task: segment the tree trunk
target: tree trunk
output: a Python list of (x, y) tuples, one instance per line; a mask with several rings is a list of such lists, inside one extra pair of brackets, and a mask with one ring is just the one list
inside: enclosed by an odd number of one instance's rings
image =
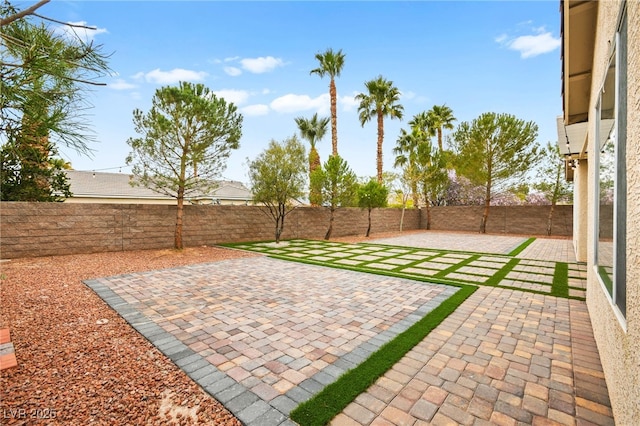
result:
[(426, 229), (429, 230), (431, 229), (431, 209), (429, 200), (426, 200), (425, 205), (427, 216), (427, 218)]
[(379, 184), (383, 183), (383, 147), (384, 130), (383, 123), (383, 115), (381, 110), (378, 110), (377, 115), (378, 136), (377, 145), (377, 180)]
[(400, 226), (399, 231), (402, 232), (403, 230), (403, 222), (405, 213), (405, 209), (406, 209), (405, 205), (403, 204), (400, 221)]
[(184, 194), (184, 187), (179, 185), (178, 192), (177, 200), (176, 221), (175, 232), (174, 245), (175, 249), (182, 249), (183, 247), (182, 231), (183, 227), (183, 216)]
[(334, 219), (334, 213), (335, 209), (336, 208), (332, 207), (330, 209), (330, 220), (329, 227), (326, 234), (325, 235), (324, 239), (327, 240), (329, 240), (331, 236), (332, 232), (333, 225)]
[(480, 227), (480, 233), (486, 233), (486, 225), (489, 213), (490, 205), (490, 198), (487, 197), (485, 200), (485, 204), (483, 212), (483, 214)]
[(442, 129), (440, 126), (437, 130), (438, 142), (438, 146), (440, 151), (442, 151), (443, 147), (442, 140)]
[(552, 221), (555, 205), (555, 203), (552, 203), (551, 206), (548, 217), (547, 228), (547, 232), (548, 236), (551, 236), (552, 232)]
[(332, 145), (332, 152), (333, 156), (338, 155), (337, 140), (337, 93), (334, 79), (331, 77), (330, 86), (330, 105), (331, 123)]
[(286, 206), (283, 204), (279, 204), (278, 207), (278, 212), (276, 218), (275, 241), (277, 245), (280, 241), (281, 236), (284, 228), (285, 214), (285, 210)]
[(371, 214), (372, 208), (368, 208), (368, 226), (365, 237), (369, 237), (371, 228)]

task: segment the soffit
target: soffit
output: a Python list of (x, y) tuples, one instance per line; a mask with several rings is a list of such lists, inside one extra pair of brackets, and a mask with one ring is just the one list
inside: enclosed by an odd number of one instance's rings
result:
[(595, 41), (598, 3), (594, 1), (573, 0), (565, 0), (561, 2), (562, 24), (562, 75), (563, 81), (562, 85), (564, 122), (568, 125), (582, 122), (588, 119), (589, 104), (591, 91), (593, 55)]

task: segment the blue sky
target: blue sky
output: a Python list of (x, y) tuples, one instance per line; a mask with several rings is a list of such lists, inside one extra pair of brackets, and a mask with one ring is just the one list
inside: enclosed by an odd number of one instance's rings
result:
[[(470, 121), (485, 112), (509, 113), (538, 124), (540, 144), (556, 140), (555, 117), (561, 113), (559, 1), (513, 1), (316, 2), (110, 1), (54, 1), (41, 8), (39, 13), (66, 22), (82, 22), (98, 28), (90, 36), (112, 54), (109, 63), (115, 75), (104, 79), (108, 86), (93, 89), (89, 100), (94, 106), (87, 117), (96, 137), (93, 158), (79, 156), (64, 147), (61, 154), (78, 170), (120, 171), (130, 150), (126, 139), (137, 136), (132, 125), (133, 109), (149, 110), (155, 90), (182, 80), (203, 83), (218, 95), (236, 104), (244, 117), (241, 147), (233, 153), (222, 176), (247, 183), (247, 158), (252, 160), (274, 139), (280, 141), (296, 133), (295, 116), (329, 115), (328, 79), (308, 74), (317, 64), (314, 55), (329, 48), (342, 49), (346, 56), (342, 74), (336, 81), (338, 93), (338, 150), (358, 176), (376, 176), (376, 123), (359, 124), (354, 96), (365, 90), (364, 82), (381, 75), (395, 83), (402, 93), (405, 119), (385, 121), (384, 169), (391, 172), (394, 158), (391, 152), (400, 131), (414, 115), (435, 105), (448, 104), (459, 121)], [(331, 132), (317, 145), (323, 162), (331, 152)]]

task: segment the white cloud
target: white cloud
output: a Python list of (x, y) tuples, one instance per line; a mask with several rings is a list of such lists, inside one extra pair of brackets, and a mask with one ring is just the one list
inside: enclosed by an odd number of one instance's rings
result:
[(522, 58), (526, 58), (538, 56), (538, 55), (550, 52), (560, 47), (561, 42), (560, 38), (554, 38), (549, 31), (541, 34), (533, 36), (534, 35), (521, 36), (516, 38), (508, 43), (509, 48), (520, 52)]
[(139, 86), (129, 83), (122, 79), (116, 79), (114, 83), (110, 83), (109, 82), (108, 87), (115, 90), (124, 90), (133, 89)]
[[(69, 22), (67, 23), (71, 25), (65, 25), (61, 25), (55, 28), (56, 33), (64, 35), (69, 38), (79, 38), (83, 41), (88, 42), (92, 41), (96, 35), (100, 34), (109, 33), (105, 28), (99, 28), (95, 27), (95, 29), (85, 28), (83, 27), (92, 27), (88, 25), (86, 21), (79, 21), (77, 22)], [(75, 27), (69, 26), (75, 25), (80, 27)]]
[(520, 52), (521, 58), (528, 58), (551, 52), (560, 47), (561, 39), (553, 37), (552, 33), (546, 30), (544, 26), (540, 26), (536, 27), (532, 26), (532, 21), (528, 21), (518, 24), (530, 26), (529, 31), (535, 33), (535, 35), (526, 35), (515, 37), (511, 37), (504, 33), (493, 39), (498, 43), (512, 50)]
[(241, 104), (249, 98), (250, 94), (249, 92), (241, 90), (227, 89), (216, 91), (212, 91), (217, 97), (224, 98), (227, 102), (231, 102), (237, 105)]
[(354, 97), (359, 93), (354, 91), (352, 95), (350, 96), (346, 96), (338, 97), (338, 101), (342, 107), (344, 111), (350, 111), (355, 109), (359, 106), (359, 102)]
[(147, 73), (140, 72), (134, 75), (133, 78), (138, 79), (144, 79), (146, 82), (158, 84), (169, 84), (176, 83), (180, 81), (201, 81), (205, 79), (208, 74), (205, 72), (189, 70), (178, 68), (168, 71), (161, 71), (160, 69), (156, 69)]
[(314, 98), (312, 98), (307, 95), (288, 94), (275, 99), (270, 103), (270, 107), (274, 110), (281, 113), (292, 113), (309, 110), (315, 110), (319, 113), (324, 114), (328, 113), (329, 109), (329, 94), (324, 94)]
[(229, 75), (232, 76), (238, 76), (242, 74), (242, 72), (239, 68), (228, 66), (226, 67), (224, 67), (224, 72)]
[(404, 99), (410, 100), (415, 98), (416, 96), (417, 95), (413, 92), (412, 91), (404, 92), (401, 91), (401, 98)]
[(235, 57), (230, 57), (224, 58), (224, 62), (229, 62), (236, 61), (241, 58), (238, 56), (233, 56)]
[(284, 62), (279, 58), (275, 58), (271, 56), (266, 56), (268, 57), (247, 58), (240, 60), (242, 68), (252, 73), (258, 74), (272, 71), (278, 67), (284, 66)]
[(270, 109), (268, 105), (260, 104), (255, 104), (253, 105), (249, 105), (240, 109), (240, 112), (248, 116), (261, 116), (266, 115), (269, 113)]

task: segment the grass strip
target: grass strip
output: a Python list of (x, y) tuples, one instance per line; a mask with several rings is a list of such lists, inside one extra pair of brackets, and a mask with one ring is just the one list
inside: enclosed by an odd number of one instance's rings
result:
[(557, 262), (554, 273), (552, 284), (551, 295), (559, 297), (567, 298), (569, 296), (568, 275), (568, 264), (564, 262)]
[(520, 261), (520, 258), (512, 258), (500, 269), (492, 276), (484, 282), (484, 285), (493, 286), (499, 286), (501, 281), (507, 276)]
[(508, 256), (516, 256), (519, 254), (531, 244), (535, 241), (536, 238), (532, 237), (526, 240), (521, 244), (509, 253), (508, 252)]
[(367, 273), (383, 276), (407, 279), (432, 284), (440, 284), (458, 287), (462, 287), (469, 284), (447, 279), (436, 278), (432, 276), (426, 276), (402, 272), (397, 272), (393, 270), (379, 269), (358, 265), (358, 266), (318, 261), (309, 259), (289, 257), (290, 256), (275, 254), (267, 254), (270, 258), (317, 266)]
[[(369, 261), (359, 265), (340, 264), (330, 261), (322, 261), (309, 259), (310, 255), (306, 257), (296, 257), (285, 254), (275, 254), (271, 252), (246, 248), (250, 243), (224, 243), (219, 246), (233, 248), (244, 246), (241, 250), (257, 251), (271, 258), (313, 265), (373, 274), (407, 279), (434, 284), (441, 284), (459, 287), (467, 285), (484, 285), (537, 294), (554, 296), (583, 301), (585, 297), (569, 295), (568, 282), (568, 264), (565, 264), (567, 271), (564, 276), (565, 285), (562, 279), (558, 280), (554, 272), (554, 279), (551, 284), (527, 280), (520, 281), (547, 286), (553, 286), (556, 281), (556, 293), (499, 284), (503, 278), (493, 276), (486, 282), (479, 281), (475, 282), (449, 278), (439, 275), (445, 271), (447, 274), (483, 256), (485, 254), (477, 254), (471, 259), (463, 260), (464, 264), (454, 264), (447, 270), (435, 272), (432, 276), (402, 271), (408, 267), (412, 267), (413, 263), (391, 270), (368, 267)], [(509, 264), (515, 265), (519, 262), (528, 260), (519, 258), (509, 258), (508, 263), (501, 268), (506, 277), (509, 271), (505, 269)], [(432, 258), (439, 257), (440, 253)], [(354, 246), (349, 244), (343, 244), (347, 246)], [(447, 254), (444, 250), (441, 254)], [(420, 263), (420, 259), (414, 263)]]
[(410, 350), (421, 341), (478, 288), (473, 286), (464, 286), (432, 311), (394, 339), (384, 345), (358, 366), (348, 371), (309, 400), (301, 404), (289, 414), (291, 419), (303, 426), (318, 426), (326, 424), (372, 384), (395, 364)]
[(444, 278), (448, 274), (454, 272), (478, 259), (481, 255), (473, 255), (447, 268), (442, 270), (435, 275), (435, 277), (440, 278)]

